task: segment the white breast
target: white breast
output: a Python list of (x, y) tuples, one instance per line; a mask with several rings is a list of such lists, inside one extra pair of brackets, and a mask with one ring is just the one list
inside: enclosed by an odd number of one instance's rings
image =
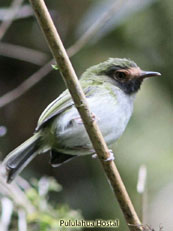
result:
[(119, 89), (115, 89), (117, 100), (116, 105), (114, 105), (115, 103), (113, 98), (110, 98), (108, 102), (104, 104), (103, 111), (102, 110), (101, 115), (103, 112), (104, 120), (99, 122), (99, 125), (101, 130), (108, 145), (112, 144), (113, 143), (121, 136), (125, 129), (132, 114), (133, 110), (133, 105), (134, 97), (129, 96), (125, 94), (124, 93), (123, 91)]
[[(134, 96), (130, 96), (126, 95), (123, 91), (116, 87), (114, 87), (114, 91), (115, 95), (109, 94), (108, 93), (106, 97), (102, 94), (97, 95), (97, 97), (93, 96), (88, 99), (89, 106), (92, 112), (95, 114), (97, 122), (99, 126), (107, 144), (110, 145), (118, 139), (122, 134), (125, 129), (130, 118), (133, 110), (133, 106)], [(75, 107), (73, 107), (61, 115), (56, 119), (57, 130), (56, 131), (58, 143), (68, 148), (68, 149), (73, 148), (76, 146), (80, 147), (84, 147), (87, 149), (91, 149), (92, 147), (87, 134), (84, 127), (76, 118), (79, 118), (79, 115)]]

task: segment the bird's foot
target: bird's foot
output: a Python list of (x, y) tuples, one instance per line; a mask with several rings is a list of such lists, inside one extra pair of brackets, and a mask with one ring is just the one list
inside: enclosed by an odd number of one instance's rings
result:
[[(110, 149), (109, 150), (109, 157), (103, 161), (107, 162), (110, 161), (114, 161), (115, 158), (114, 155), (113, 151)], [(98, 157), (97, 154), (93, 154), (92, 157), (94, 159), (96, 159)]]
[(94, 154), (92, 154), (92, 158), (95, 159), (98, 157), (96, 153)]
[(97, 122), (100, 121), (100, 118), (98, 117), (93, 113), (92, 114), (92, 120)]
[(113, 151), (110, 149), (109, 150), (109, 157), (105, 160), (103, 161), (107, 162), (110, 161), (114, 161), (115, 158), (114, 155)]
[[(83, 124), (83, 122), (80, 116), (75, 118), (74, 117), (75, 122), (79, 124)], [(101, 120), (97, 117), (96, 116), (93, 112), (92, 115), (93, 116), (91, 116), (93, 121), (99, 122), (97, 121)]]
[(82, 117), (78, 117), (74, 118), (74, 121), (78, 124), (83, 124), (83, 122), (81, 118)]

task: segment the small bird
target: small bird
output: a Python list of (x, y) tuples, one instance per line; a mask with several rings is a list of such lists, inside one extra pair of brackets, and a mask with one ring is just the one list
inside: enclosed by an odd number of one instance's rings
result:
[[(139, 68), (136, 63), (128, 59), (110, 58), (108, 60), (92, 67), (88, 68), (81, 76), (80, 83), (86, 96), (90, 108), (100, 128), (106, 142), (109, 147), (121, 136), (125, 129), (132, 114), (135, 96), (145, 78), (162, 75), (158, 72), (144, 71)], [(50, 151), (50, 162), (53, 167), (57, 167), (61, 164), (80, 155), (94, 154), (93, 148), (80, 116), (76, 108), (68, 90), (65, 90), (61, 95), (48, 105), (39, 118), (38, 123), (33, 136), (26, 141), (10, 153), (9, 153), (3, 162), (3, 167), (5, 170), (7, 177), (7, 182), (10, 183), (29, 163), (36, 155)]]

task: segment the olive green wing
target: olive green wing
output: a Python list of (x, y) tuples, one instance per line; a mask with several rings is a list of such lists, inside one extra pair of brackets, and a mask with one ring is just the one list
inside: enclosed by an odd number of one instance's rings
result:
[(73, 105), (74, 103), (72, 99), (68, 90), (65, 90), (62, 94), (46, 107), (46, 108), (41, 114), (37, 124), (36, 131), (40, 130), (47, 122), (55, 116), (61, 113), (69, 107)]
[[(65, 90), (62, 94), (51, 103), (49, 104), (45, 110), (44, 110), (39, 119), (38, 122), (37, 126), (35, 130), (38, 131), (46, 125), (48, 121), (49, 121), (56, 116), (63, 112), (67, 109), (71, 107), (74, 103), (68, 90)], [(84, 90), (85, 95), (88, 96), (90, 95), (91, 89), (90, 87), (86, 87)], [(93, 89), (92, 90), (93, 92)]]

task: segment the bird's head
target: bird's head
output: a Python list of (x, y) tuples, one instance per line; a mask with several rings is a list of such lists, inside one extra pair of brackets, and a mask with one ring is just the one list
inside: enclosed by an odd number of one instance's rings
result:
[(144, 71), (139, 68), (136, 63), (128, 59), (113, 58), (109, 58), (107, 61), (91, 67), (83, 74), (83, 78), (92, 79), (94, 82), (94, 78), (97, 81), (106, 81), (110, 82), (115, 85), (121, 89), (127, 94), (131, 94), (137, 92), (139, 89), (143, 80), (146, 78), (154, 76), (158, 76), (162, 75), (158, 72), (148, 71)]

